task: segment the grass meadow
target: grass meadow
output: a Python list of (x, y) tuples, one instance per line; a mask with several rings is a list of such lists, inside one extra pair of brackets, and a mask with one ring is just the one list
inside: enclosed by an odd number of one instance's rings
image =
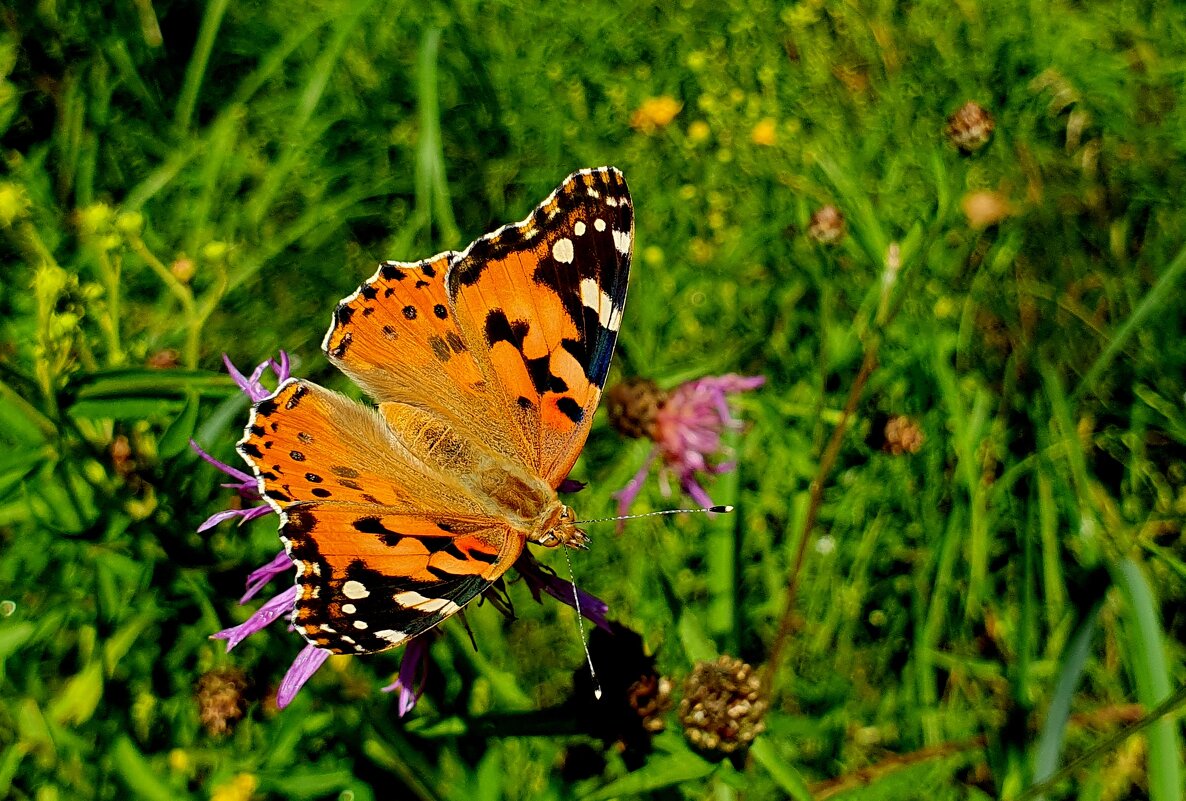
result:
[[(479, 799), (1181, 799), (1185, 784), (1186, 610), (1186, 10), (1163, 2), (849, 2), (453, 3), (448, 2), (5, 2), (0, 44), (0, 797), (26, 800)], [(240, 499), (188, 441), (232, 466), (249, 405), (221, 361), (249, 368), (286, 350), (294, 374), (360, 397), (319, 349), (334, 306), (386, 259), (420, 259), (521, 218), (572, 170), (605, 164), (622, 169), (636, 202), (636, 238), (630, 295), (609, 383), (642, 376), (666, 391), (706, 375), (764, 376), (764, 386), (734, 395), (717, 474), (699, 481), (734, 514), (655, 517), (591, 528), (592, 550), (572, 554), (577, 584), (608, 603), (616, 634), (591, 636), (606, 696), (593, 701), (574, 611), (509, 580), (514, 622), (486, 603), (447, 623), (431, 641), (423, 697), (405, 718), (389, 693), (403, 653), (331, 658), (282, 711), (275, 692), (303, 641), (279, 622), (229, 652), (209, 635), (243, 621), (289, 578), (240, 606), (246, 575), (278, 553), (276, 516), (196, 530)], [(601, 410), (573, 476), (589, 486), (570, 500), (582, 518), (607, 517), (653, 445), (618, 433)], [(750, 729), (746, 742), (690, 713), (715, 691)], [(652, 472), (632, 510), (669, 509), (692, 502)], [(563, 552), (536, 548), (537, 557), (567, 578)]]

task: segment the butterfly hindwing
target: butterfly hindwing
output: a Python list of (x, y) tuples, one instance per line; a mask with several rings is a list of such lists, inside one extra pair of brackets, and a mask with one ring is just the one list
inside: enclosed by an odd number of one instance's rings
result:
[(582, 448), (605, 381), (624, 307), (633, 242), (633, 209), (626, 182), (618, 170), (607, 167), (573, 173), (521, 223), (509, 225), (476, 241), (454, 259), (447, 277), (447, 287), (463, 338), (470, 344), (475, 361), (498, 395), (503, 415), (514, 423), (520, 460), (554, 487), (565, 477)]
[(280, 536), (297, 567), (298, 594), (292, 623), (310, 642), (338, 653), (369, 653), (393, 648), (454, 614), (482, 592), (514, 563), (524, 547), (524, 534), (495, 519), (481, 516), (421, 515), (396, 513), (382, 508), (328, 503), (299, 503), (286, 510)]

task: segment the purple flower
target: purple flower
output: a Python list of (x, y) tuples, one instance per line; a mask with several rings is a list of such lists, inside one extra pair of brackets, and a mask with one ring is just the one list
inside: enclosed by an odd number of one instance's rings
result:
[[(227, 519), (238, 518), (240, 524), (265, 515), (272, 511), (272, 507), (262, 501), (257, 481), (253, 476), (219, 461), (200, 447), (194, 440), (190, 439), (190, 446), (202, 459), (235, 480), (221, 485), (234, 490), (244, 499), (254, 504), (246, 508), (229, 509), (211, 515), (197, 530), (200, 534)], [(272, 393), (259, 382), (266, 368), (271, 367), (279, 384), (290, 377), (288, 354), (281, 350), (279, 361), (269, 359), (258, 365), (249, 377), (244, 377), (224, 353), (223, 360), (234, 381), (253, 403), (268, 397)]]
[(397, 706), (399, 717), (404, 717), (412, 710), (422, 694), (427, 674), (427, 657), (432, 634), (426, 633), (409, 641), (405, 647), (398, 676), (395, 682), (381, 688), (383, 692), (399, 691)]
[(640, 491), (655, 459), (660, 461), (659, 475), (660, 487), (666, 497), (671, 494), (670, 479), (674, 475), (682, 489), (702, 507), (711, 507), (713, 502), (698, 480), (697, 474), (720, 474), (734, 469), (733, 462), (715, 462), (722, 450), (721, 436), (725, 429), (740, 427), (741, 423), (732, 416), (727, 399), (729, 394), (757, 389), (766, 381), (762, 376), (748, 377), (729, 374), (718, 377), (708, 377), (686, 382), (661, 399), (654, 414), (653, 425), (644, 426), (656, 445), (640, 470), (614, 497), (618, 502), (618, 515), (626, 515)]

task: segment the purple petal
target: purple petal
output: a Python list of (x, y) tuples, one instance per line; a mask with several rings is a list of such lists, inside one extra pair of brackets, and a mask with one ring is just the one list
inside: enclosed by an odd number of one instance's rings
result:
[(223, 521), (231, 518), (243, 516), (248, 510), (236, 509), (231, 509), (218, 512), (209, 517), (196, 529), (197, 533), (201, 533), (214, 527)]
[(222, 472), (246, 484), (254, 486), (258, 483), (255, 478), (245, 473), (218, 460), (207, 453), (191, 438), (189, 442), (191, 449), (195, 451), (199, 457)]
[(284, 709), (292, 701), (296, 694), (329, 657), (331, 652), (310, 643), (298, 654), (281, 683), (277, 693), (276, 704), (279, 709)]
[(382, 692), (392, 692), (398, 690), (400, 694), (398, 699), (397, 708), (399, 716), (404, 717), (412, 710), (422, 694), (427, 671), (427, 658), (431, 637), (421, 636), (412, 639), (406, 646), (401, 662), (399, 673), (396, 681), (382, 688)]
[(250, 385), (248, 380), (236, 367), (230, 359), (228, 355), (224, 353), (222, 357), (224, 365), (234, 381), (243, 392), (251, 396)]
[(279, 363), (275, 360), (271, 360), (272, 368), (279, 382), (282, 383), (290, 377), (290, 364), (289, 357), (286, 351), (282, 350), (278, 352), (280, 356)]
[(214, 514), (201, 524), (196, 531), (201, 533), (215, 526), (224, 520), (236, 517), (240, 518), (239, 525), (271, 513), (273, 509), (266, 504), (249, 508), (225, 510)]
[(584, 482), (577, 481), (569, 478), (564, 478), (556, 488), (558, 492), (565, 493), (575, 493), (584, 489), (588, 485)]
[(252, 615), (244, 623), (223, 630), (211, 635), (211, 639), (223, 639), (227, 641), (227, 648), (228, 652), (248, 636), (261, 630), (286, 613), (292, 612), (297, 596), (298, 588), (294, 585), (271, 599)]
[(540, 590), (574, 608), (584, 617), (599, 627), (612, 632), (607, 617), (609, 605), (595, 596), (578, 588), (572, 583), (561, 578), (541, 564), (525, 551), (515, 563), (516, 569), (526, 582), (538, 601)]
[(283, 549), (270, 562), (254, 571), (248, 576), (246, 591), (238, 602), (243, 605), (253, 597), (276, 576), (294, 568), (294, 562)]
[(692, 499), (703, 508), (709, 508), (715, 505), (707, 493), (697, 482), (692, 474), (687, 474), (681, 480), (681, 485)]
[[(623, 516), (629, 514), (629, 510), (641, 490), (654, 461), (659, 452), (659, 448), (653, 448), (641, 468), (624, 487), (612, 496), (618, 503), (618, 515)], [(618, 521), (617, 526), (618, 534), (622, 532), (624, 525), (624, 521)]]

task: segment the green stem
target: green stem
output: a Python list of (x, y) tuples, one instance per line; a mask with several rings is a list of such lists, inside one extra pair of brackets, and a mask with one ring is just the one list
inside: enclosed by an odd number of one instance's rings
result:
[(229, 0), (213, 0), (206, 8), (193, 53), (187, 67), (184, 82), (175, 112), (175, 123), (181, 132), (188, 131), (201, 86), (222, 18), (229, 4)]

